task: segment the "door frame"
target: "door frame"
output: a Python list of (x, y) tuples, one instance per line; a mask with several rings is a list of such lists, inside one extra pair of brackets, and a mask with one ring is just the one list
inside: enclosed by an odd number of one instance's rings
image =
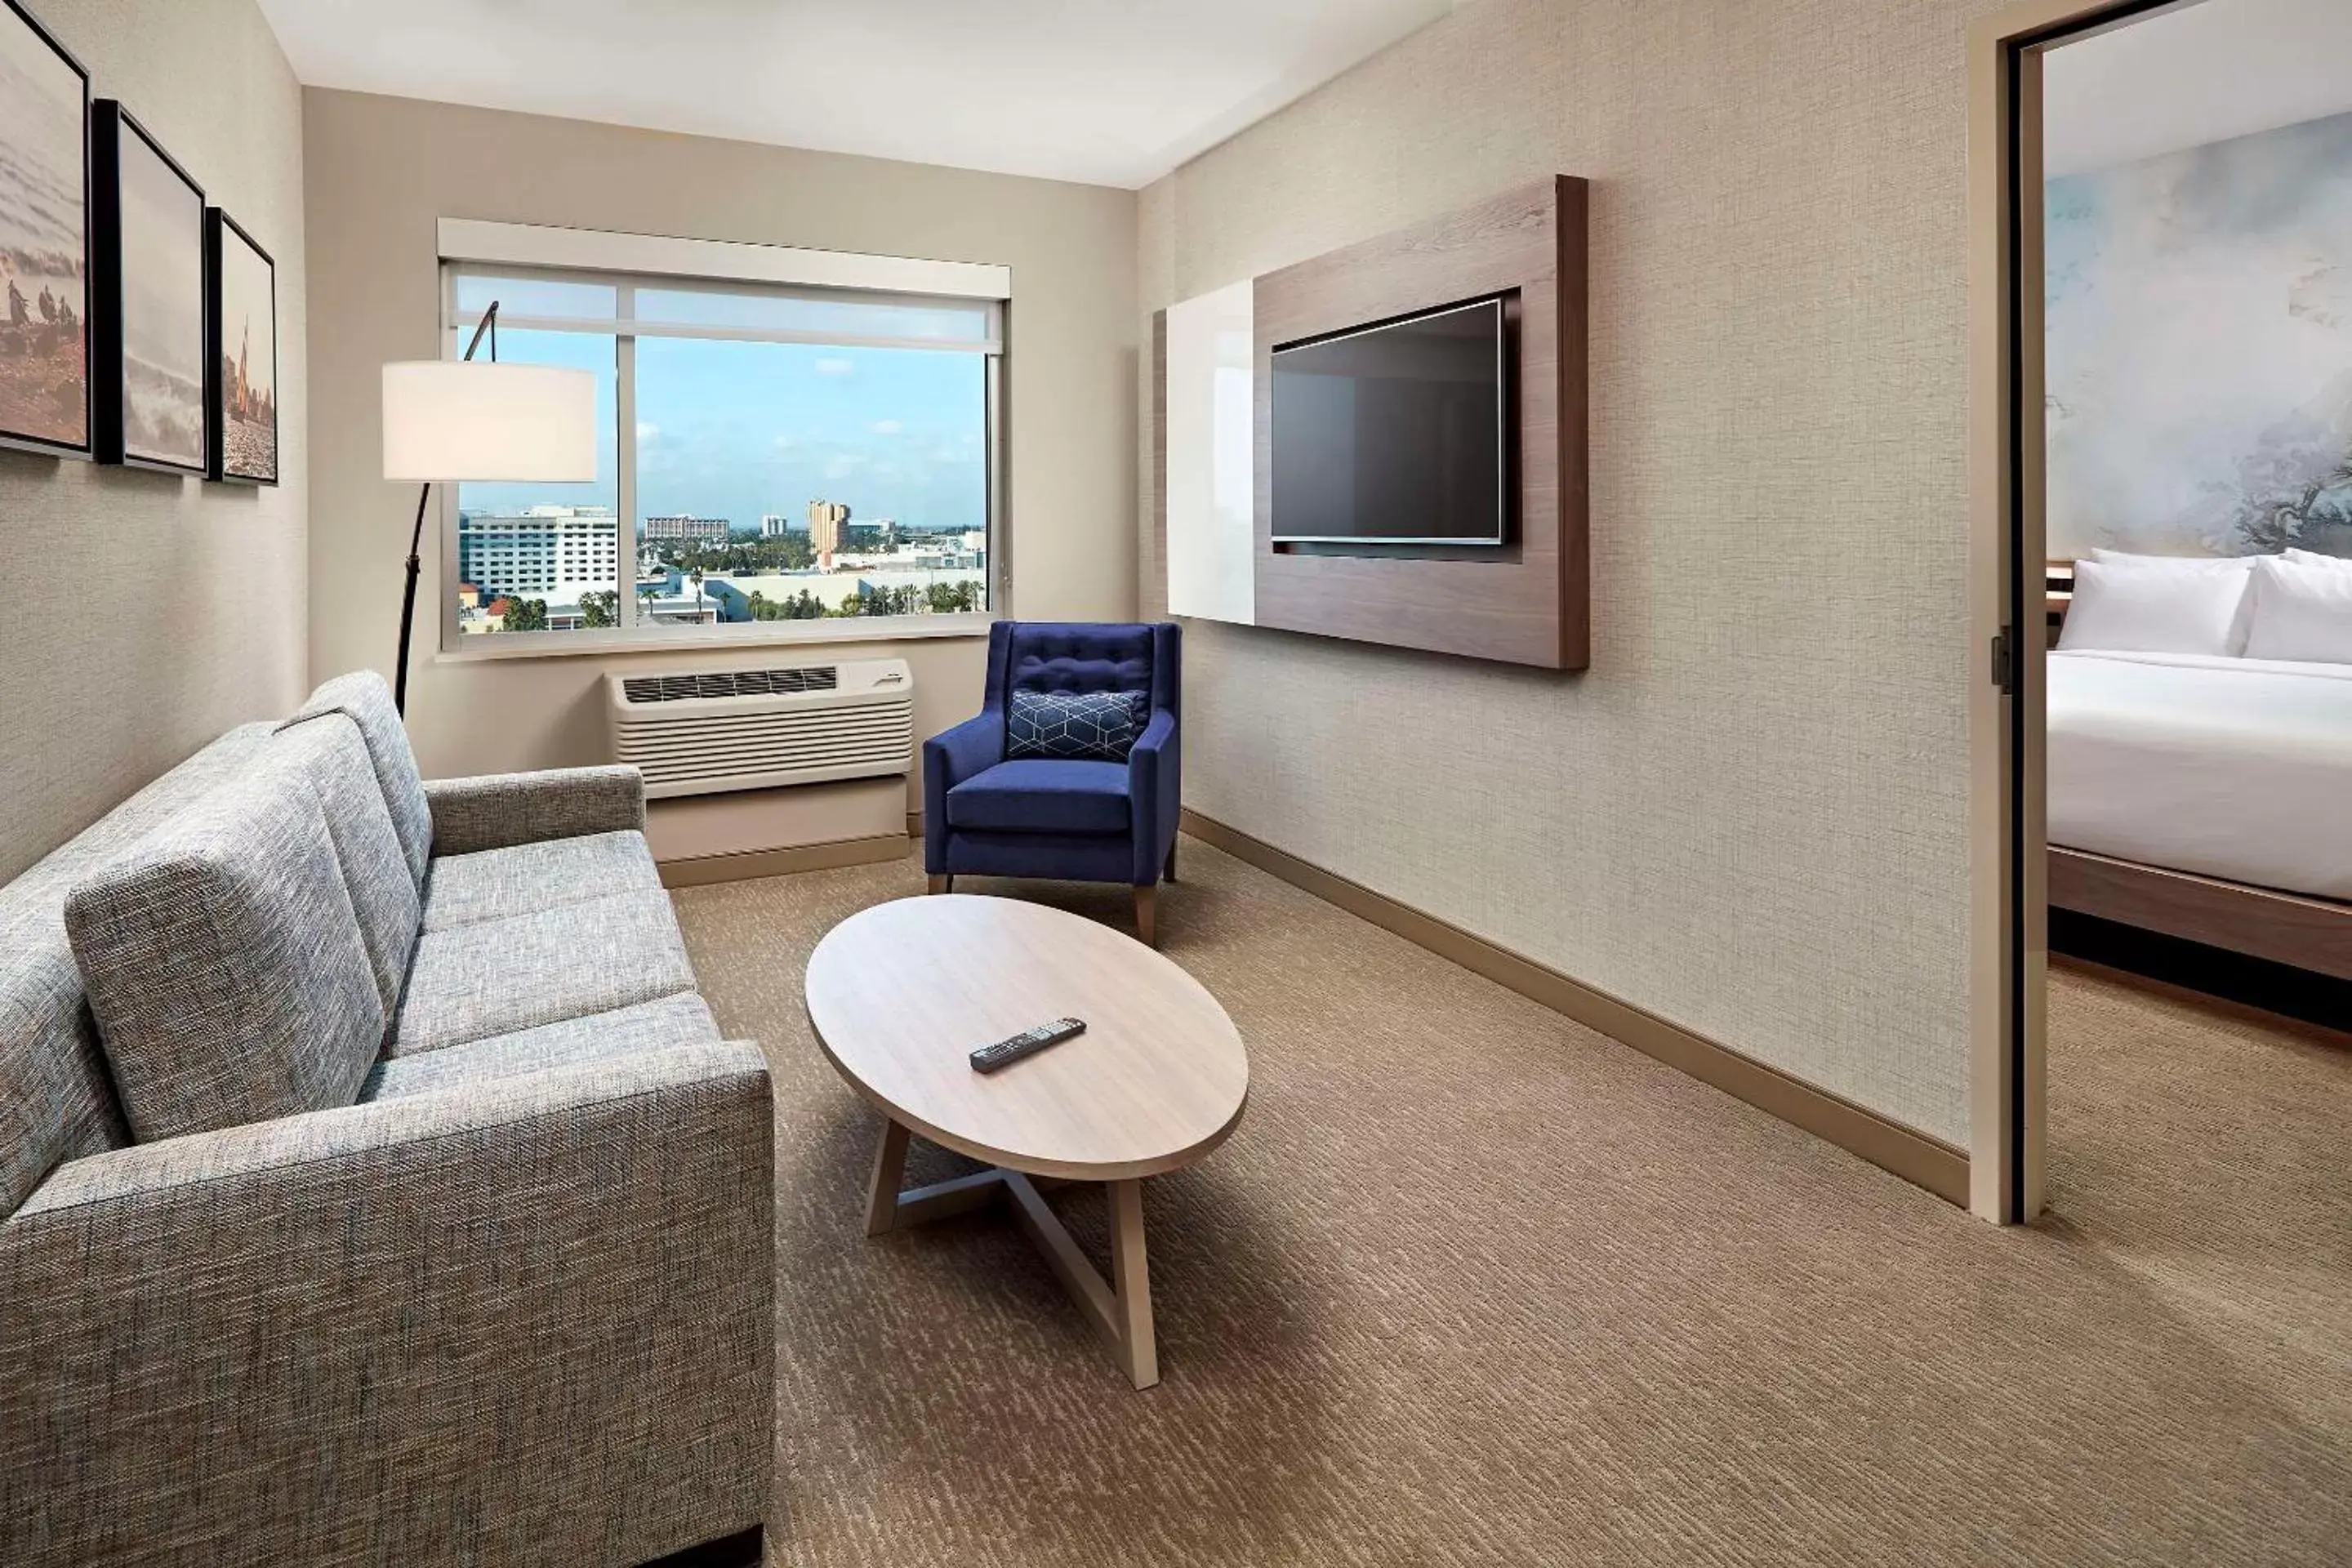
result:
[(1969, 591), (1969, 617), (1973, 664), (1969, 700), (1970, 882), (1970, 1212), (1999, 1224), (2030, 1223), (2043, 1209), (2047, 931), (2044, 684), (2046, 526), (2043, 381), (2042, 60), (2047, 47), (2202, 0), (2021, 0), (1973, 26), (1969, 45), (1968, 193)]

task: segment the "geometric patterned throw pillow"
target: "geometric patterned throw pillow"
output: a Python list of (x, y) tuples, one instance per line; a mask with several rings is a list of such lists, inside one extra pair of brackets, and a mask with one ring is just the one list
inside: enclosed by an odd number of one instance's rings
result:
[(1034, 757), (1125, 762), (1149, 720), (1149, 696), (1143, 692), (1041, 692), (1016, 690), (1011, 693), (1007, 719), (1007, 758)]

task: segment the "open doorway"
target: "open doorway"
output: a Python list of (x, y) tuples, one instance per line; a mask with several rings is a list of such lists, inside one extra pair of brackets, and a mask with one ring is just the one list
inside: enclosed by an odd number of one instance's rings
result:
[[(1984, 178), (2003, 198), (1977, 271), (1979, 377), (1979, 528), (1996, 517), (2002, 953), (1997, 1056), (1979, 1058), (1979, 1150), (2001, 1160), (1998, 1218), (2029, 1219), (2042, 1210), (2187, 1314), (2252, 1315), (2279, 1346), (2327, 1352), (2352, 1282), (2352, 1201), (2341, 1178), (2341, 1129), (2352, 1093), (2352, 10), (2338, 0), (2200, 0), (2196, 5), (2041, 5), (2009, 13), (1978, 36), (1999, 151)], [(1997, 324), (1986, 321), (1986, 256), (1998, 262)]]

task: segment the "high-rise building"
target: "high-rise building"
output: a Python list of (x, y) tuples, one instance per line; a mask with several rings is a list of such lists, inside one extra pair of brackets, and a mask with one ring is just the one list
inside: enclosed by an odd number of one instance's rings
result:
[(679, 542), (718, 547), (726, 546), (731, 531), (731, 522), (729, 519), (673, 515), (645, 518), (642, 536), (647, 542)]
[(502, 513), (460, 513), (458, 533), (458, 563), (461, 581), (474, 585), (485, 599), (509, 595), (539, 598), (563, 596), (583, 590), (612, 590), (617, 583), (619, 557), (617, 520), (610, 509), (597, 507), (535, 506), (520, 511)]
[(761, 537), (771, 539), (783, 537), (791, 531), (790, 520), (784, 514), (762, 514), (761, 521)]
[(846, 504), (820, 500), (810, 501), (807, 511), (812, 545), (821, 567), (830, 567), (830, 557), (844, 546), (852, 509)]

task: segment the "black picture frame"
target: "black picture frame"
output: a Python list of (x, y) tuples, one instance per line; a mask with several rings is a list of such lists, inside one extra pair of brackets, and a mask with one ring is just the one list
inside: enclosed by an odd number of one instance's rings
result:
[[(81, 459), (91, 458), (94, 448), (93, 388), (95, 384), (92, 318), (94, 294), (91, 262), (91, 138), (89, 127), (90, 78), (88, 69), (16, 0), (0, 0), (0, 26), (19, 26), (80, 81), (80, 101), (76, 120), (80, 143), (80, 233), (79, 258), (82, 299), (78, 329), (81, 359), (80, 439), (71, 440), (9, 427), (5, 402), (0, 402), (0, 448)], [(15, 337), (14, 300), (0, 300), (0, 331)]]
[(195, 214), (187, 239), (199, 273), (194, 327), (198, 359), (203, 357), (203, 319), (211, 290), (205, 270), (205, 194), (202, 186), (118, 100), (100, 99), (93, 102), (90, 123), (92, 279), (91, 283), (93, 455), (98, 462), (203, 478), (206, 475), (211, 440), (202, 364), (194, 365), (194, 398), (197, 426), (193, 452), (185, 461), (135, 447), (131, 441), (131, 362), (127, 353), (126, 267), (122, 177), (127, 136), (151, 154), (194, 196)]
[[(207, 477), (214, 481), (273, 487), (278, 485), (281, 435), (274, 259), (244, 227), (220, 207), (205, 210), (205, 262), (206, 272), (205, 321), (205, 410), (209, 424)], [(232, 346), (226, 340), (228, 247), (239, 246), (260, 262), (268, 274), (269, 360), (266, 395), (269, 402), (268, 472), (243, 469), (232, 449), (235, 426), (245, 421), (245, 409), (236, 405), (251, 398), (244, 345)], [(244, 389), (233, 384), (228, 362), (233, 353), (239, 362), (236, 382), (248, 382)]]

